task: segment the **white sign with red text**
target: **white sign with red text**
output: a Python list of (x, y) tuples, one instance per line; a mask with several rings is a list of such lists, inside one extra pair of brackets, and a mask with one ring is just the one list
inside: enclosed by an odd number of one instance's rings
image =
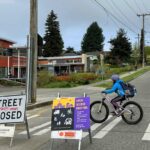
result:
[(26, 95), (14, 95), (16, 96), (12, 95), (14, 96), (0, 96), (0, 124), (9, 123), (17, 123), (24, 122), (25, 109), (26, 101)]
[(14, 137), (15, 127), (16, 126), (8, 126), (0, 125), (0, 137)]
[(56, 139), (77, 139), (81, 140), (82, 138), (82, 130), (62, 130), (58, 131), (51, 131), (51, 138)]

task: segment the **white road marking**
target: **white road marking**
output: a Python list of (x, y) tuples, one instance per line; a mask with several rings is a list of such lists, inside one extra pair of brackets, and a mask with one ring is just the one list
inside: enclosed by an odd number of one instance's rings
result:
[(39, 116), (40, 115), (33, 115), (29, 117), (27, 115), (27, 118), (28, 120)]
[(92, 138), (102, 139), (113, 127), (114, 127), (123, 119), (121, 118), (117, 118), (115, 119), (102, 129)]
[(147, 128), (143, 137), (142, 136), (142, 140), (150, 141), (150, 123)]
[[(96, 123), (92, 125), (91, 128), (91, 132), (92, 132), (102, 125), (104, 123)], [(82, 134), (82, 138), (84, 138), (90, 133), (88, 132), (83, 132)], [(108, 120), (113, 117), (110, 115), (109, 115), (107, 120)]]
[[(51, 124), (51, 121), (47, 122), (38, 126), (32, 127), (34, 128), (29, 128), (29, 132), (32, 132), (38, 129), (42, 128)], [(26, 134), (28, 132), (26, 130), (19, 133), (20, 134)]]
[[(51, 129), (51, 127), (44, 129), (38, 132), (37, 132), (34, 134), (32, 135), (42, 135), (50, 131)], [(49, 134), (50, 136), (50, 133)]]

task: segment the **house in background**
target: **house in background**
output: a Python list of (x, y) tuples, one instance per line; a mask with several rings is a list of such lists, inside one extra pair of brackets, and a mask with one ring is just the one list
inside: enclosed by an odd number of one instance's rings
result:
[(7, 39), (1, 38), (0, 39), (0, 77), (3, 78), (12, 77), (17, 78), (21, 78), (25, 76), (26, 68), (26, 64), (27, 60), (26, 55), (27, 47), (14, 47), (12, 46), (16, 43), (12, 41)]
[[(68, 53), (64, 55), (56, 57), (45, 57), (39, 56), (38, 59), (38, 70), (46, 70), (50, 72), (55, 75), (66, 75), (75, 72), (91, 72), (92, 70), (94, 60), (98, 60), (99, 53), (94, 54), (92, 53), (82, 54)], [(0, 77), (3, 78), (18, 78), (18, 79), (27, 77), (26, 76), (27, 66), (27, 48), (26, 46), (18, 47), (12, 46), (16, 43), (14, 42), (6, 39), (0, 38)]]
[(91, 59), (92, 55), (82, 54), (81, 55), (67, 56), (51, 57), (38, 57), (38, 69), (41, 70), (46, 70), (50, 72), (55, 75), (66, 75), (75, 72), (90, 72), (91, 70), (92, 63)]
[(0, 37), (0, 49), (4, 49), (7, 48), (5, 49), (10, 48), (14, 43), (15, 45), (15, 42), (7, 39), (3, 38)]

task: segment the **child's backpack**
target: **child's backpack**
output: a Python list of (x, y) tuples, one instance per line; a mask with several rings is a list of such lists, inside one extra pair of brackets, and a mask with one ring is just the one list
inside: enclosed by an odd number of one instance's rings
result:
[(129, 83), (121, 82), (119, 82), (125, 92), (125, 95), (128, 97), (133, 97), (137, 94), (137, 90), (136, 90), (135, 86)]

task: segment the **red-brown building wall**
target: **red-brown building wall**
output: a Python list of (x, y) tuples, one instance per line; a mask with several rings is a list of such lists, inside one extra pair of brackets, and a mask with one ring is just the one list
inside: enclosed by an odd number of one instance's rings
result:
[(0, 40), (0, 48), (8, 48), (14, 43), (6, 41), (2, 40)]
[(8, 57), (6, 56), (0, 56), (0, 67), (7, 67), (8, 65)]
[[(18, 66), (18, 57), (9, 56), (9, 66), (12, 67)], [(8, 67), (8, 56), (0, 56), (0, 67)], [(26, 58), (24, 57), (20, 57), (20, 67), (25, 67), (26, 65)]]

